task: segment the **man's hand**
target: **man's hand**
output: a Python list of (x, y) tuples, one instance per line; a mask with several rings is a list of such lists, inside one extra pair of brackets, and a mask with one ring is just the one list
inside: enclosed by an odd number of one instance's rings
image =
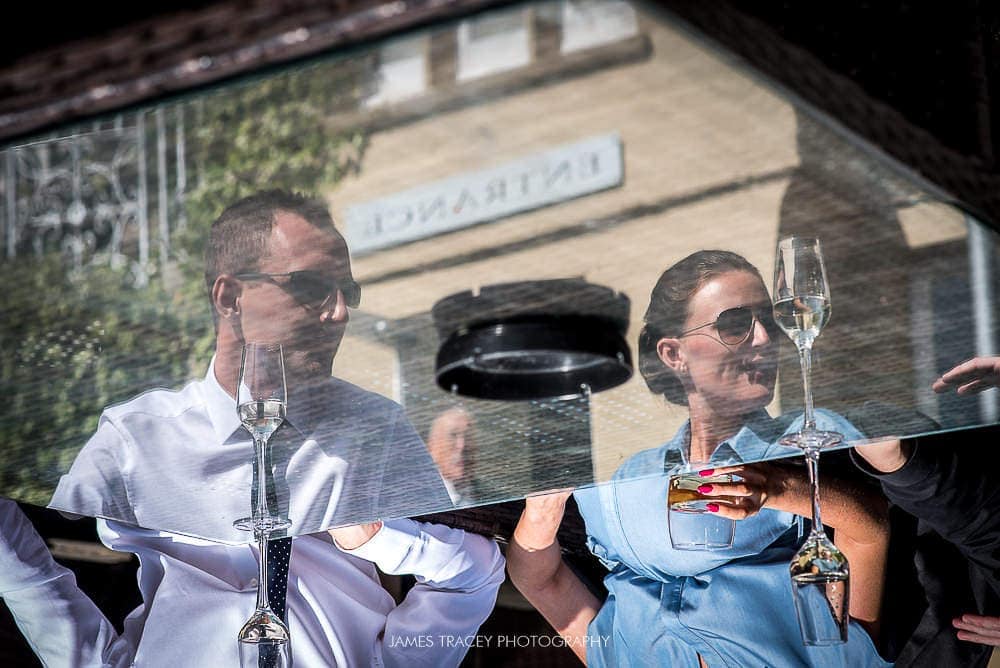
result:
[(959, 618), (953, 619), (952, 624), (958, 631), (957, 635), (958, 639), (990, 646), (1000, 647), (1000, 617), (994, 617), (971, 614), (964, 614)]
[(957, 394), (962, 395), (976, 394), (993, 387), (1000, 385), (1000, 357), (977, 357), (964, 362), (945, 373), (932, 384), (932, 388), (935, 392), (942, 393), (957, 387)]
[(373, 523), (369, 523), (331, 529), (328, 532), (333, 538), (338, 547), (345, 550), (352, 550), (357, 548), (364, 544), (382, 528), (382, 521), (378, 521)]

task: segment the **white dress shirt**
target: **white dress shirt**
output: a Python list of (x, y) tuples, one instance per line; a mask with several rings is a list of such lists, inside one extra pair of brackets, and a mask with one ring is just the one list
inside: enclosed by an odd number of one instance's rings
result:
[[(178, 391), (154, 390), (104, 412), (97, 431), (59, 485), (50, 505), (57, 509), (156, 527), (148, 530), (115, 521), (98, 520), (100, 538), (110, 548), (139, 555), (139, 585), (144, 603), (127, 617), (122, 636), (109, 638), (106, 619), (72, 597), (84, 595), (72, 587), (48, 593), (67, 610), (81, 612), (63, 625), (79, 627), (73, 634), (64, 634), (66, 644), (86, 637), (103, 646), (68, 665), (99, 665), (98, 656), (109, 665), (192, 666), (238, 665), (237, 632), (255, 608), (259, 554), (231, 524), (249, 513), (252, 446), (237, 420), (235, 401), (220, 388), (211, 368), (205, 378)], [(390, 519), (366, 544), (351, 552), (337, 548), (327, 533), (294, 537), (289, 570), (287, 605), (293, 660), (299, 666), (458, 665), (477, 629), (491, 611), (503, 576), (504, 561), (494, 542), (444, 526)], [(436, 504), (449, 506), (446, 492), (425, 448), (396, 403), (333, 378), (306, 397), (290, 397), (284, 446), (275, 446), (274, 466), (279, 482), (279, 504), (292, 521), (294, 533), (348, 523), (398, 516)], [(417, 583), (398, 607), (379, 583), (376, 565), (388, 574), (415, 574)], [(62, 665), (58, 655), (33, 642), (44, 661)], [(20, 619), (33, 616), (30, 604), (14, 614)], [(36, 579), (42, 589), (52, 580)]]
[[(104, 410), (95, 433), (77, 456), (68, 474), (62, 477), (49, 505), (59, 510), (231, 543), (249, 543), (247, 533), (233, 528), (234, 520), (250, 515), (254, 452), (252, 441), (238, 419), (235, 401), (217, 382), (212, 365), (204, 380), (193, 382), (178, 391), (156, 389)], [(453, 507), (442, 480), (426, 448), (397, 403), (339, 379), (331, 378), (302, 392), (290, 387), (286, 421), (270, 440), (279, 511), (292, 521), (292, 534), (308, 534), (335, 526), (422, 514)]]
[(128, 657), (125, 644), (115, 644), (116, 631), (90, 599), (82, 593), (72, 572), (54, 561), (45, 543), (14, 501), (0, 498), (0, 593), (29, 644), (46, 666), (75, 666), (126, 665)]

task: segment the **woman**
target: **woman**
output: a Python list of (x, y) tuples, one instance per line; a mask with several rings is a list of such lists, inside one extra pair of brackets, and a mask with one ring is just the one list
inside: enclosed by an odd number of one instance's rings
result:
[[(758, 271), (741, 256), (722, 251), (700, 251), (666, 270), (653, 290), (639, 342), (640, 370), (651, 391), (688, 408), (690, 419), (664, 447), (639, 453), (622, 465), (611, 484), (576, 492), (576, 499), (587, 525), (589, 547), (611, 571), (605, 580), (609, 595), (603, 606), (562, 561), (556, 535), (568, 492), (529, 498), (508, 551), (508, 568), (513, 582), (589, 665), (722, 666), (884, 666), (868, 634), (877, 632), (888, 538), (886, 502), (876, 492), (835, 480), (822, 480), (823, 517), (836, 531), (836, 543), (851, 563), (849, 643), (826, 647), (805, 647), (800, 638), (788, 572), (789, 562), (804, 537), (802, 517), (810, 515), (810, 496), (805, 474), (772, 464), (730, 465), (736, 462), (796, 452), (776, 444), (782, 433), (799, 430), (802, 420), (772, 420), (764, 410), (774, 393), (778, 341), (781, 335), (771, 317), (771, 302)], [(695, 462), (738, 475), (741, 482), (711, 484), (705, 493), (719, 497), (713, 511), (738, 521), (732, 548), (720, 551), (678, 551), (671, 547), (667, 531), (666, 476), (649, 474)], [(817, 427), (842, 432), (849, 441), (862, 436), (839, 416), (819, 410)]]

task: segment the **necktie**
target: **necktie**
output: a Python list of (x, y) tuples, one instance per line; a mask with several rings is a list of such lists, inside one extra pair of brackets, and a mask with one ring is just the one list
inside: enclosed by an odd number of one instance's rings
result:
[[(287, 624), (286, 607), (286, 602), (288, 563), (290, 557), (291, 541), (290, 537), (267, 540), (266, 544), (267, 556), (267, 575), (268, 597), (271, 609)], [(261, 645), (259, 649), (258, 660), (258, 668), (285, 668), (286, 664), (281, 659), (281, 653), (276, 646)]]
[(271, 539), (267, 542), (267, 564), (268, 598), (272, 609), (287, 625), (286, 604), (288, 570), (291, 548), (291, 537)]

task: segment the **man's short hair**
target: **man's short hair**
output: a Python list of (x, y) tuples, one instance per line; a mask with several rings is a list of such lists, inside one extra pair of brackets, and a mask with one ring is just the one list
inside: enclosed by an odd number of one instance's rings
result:
[(269, 242), (277, 212), (297, 214), (317, 228), (331, 231), (340, 237), (326, 204), (320, 199), (293, 192), (278, 190), (265, 190), (246, 197), (227, 207), (212, 225), (205, 251), (205, 281), (210, 296), (216, 279), (221, 275), (257, 271), (261, 260), (267, 255)]

